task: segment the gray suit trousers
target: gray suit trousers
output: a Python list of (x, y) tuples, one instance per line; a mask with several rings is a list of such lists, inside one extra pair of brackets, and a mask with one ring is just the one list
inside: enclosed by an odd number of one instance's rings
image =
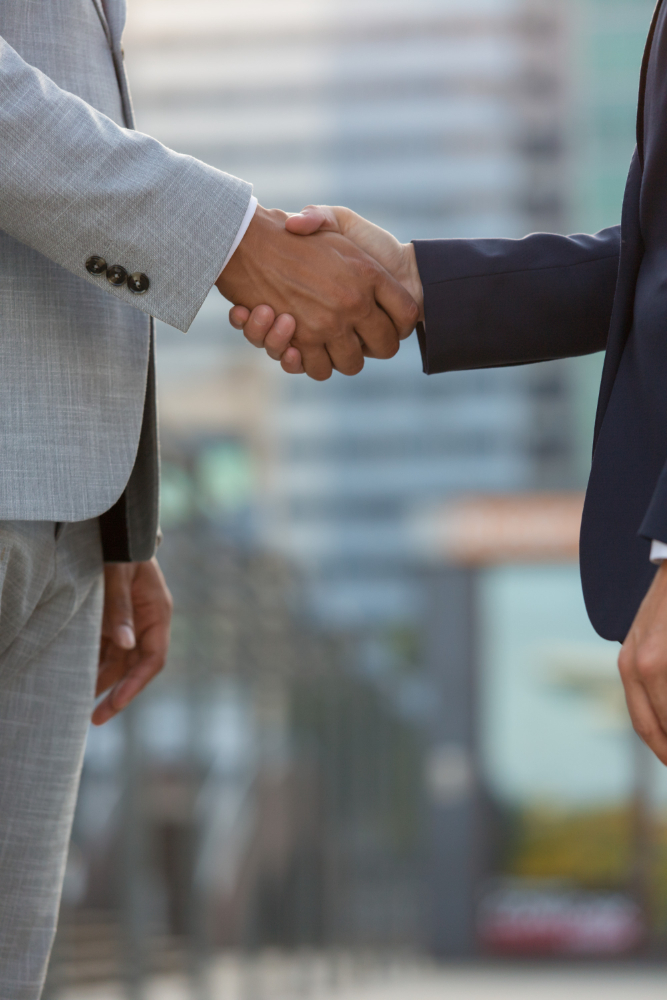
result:
[(57, 526), (52, 522), (0, 521), (0, 1000), (39, 1000), (54, 935), (88, 722), (93, 705), (102, 611), (103, 583), (99, 523), (96, 519)]

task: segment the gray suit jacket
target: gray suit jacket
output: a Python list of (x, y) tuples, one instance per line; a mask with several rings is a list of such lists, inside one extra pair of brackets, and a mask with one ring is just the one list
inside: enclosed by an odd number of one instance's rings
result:
[[(101, 516), (105, 554), (108, 559), (144, 559), (153, 553), (157, 520), (157, 443), (151, 315), (186, 332), (220, 271), (252, 196), (250, 185), (190, 157), (179, 155), (132, 128), (132, 113), (120, 45), (125, 16), (125, 0), (1, 0), (0, 7), (0, 407), (0, 519), (75, 521)], [(92, 256), (149, 279), (147, 291), (133, 292), (128, 281), (115, 285), (108, 280), (115, 272), (90, 273), (86, 265)]]

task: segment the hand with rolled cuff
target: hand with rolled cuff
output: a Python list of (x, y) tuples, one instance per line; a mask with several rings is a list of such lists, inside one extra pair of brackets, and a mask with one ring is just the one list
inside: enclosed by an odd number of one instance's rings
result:
[[(289, 217), (283, 212), (258, 208), (243, 239), (216, 282), (221, 294), (235, 304), (232, 314), (246, 316), (270, 312), (272, 325), (275, 313), (288, 314), (290, 337), (299, 356), (299, 366), (317, 380), (327, 379), (335, 368), (345, 374), (354, 375), (363, 368), (364, 356), (390, 358), (397, 352), (400, 340), (411, 333), (418, 319), (419, 308), (404, 286), (379, 263), (342, 234), (338, 225), (303, 217), (303, 222), (286, 227)], [(307, 233), (307, 241), (298, 232), (300, 224)]]
[[(307, 206), (301, 213), (285, 218), (285, 228), (292, 234), (310, 237), (333, 233), (343, 236), (385, 269), (403, 287), (418, 306), (418, 319), (423, 320), (423, 294), (413, 244), (401, 244), (394, 236), (347, 208), (324, 206)], [(230, 322), (236, 329), (243, 329), (246, 339), (256, 347), (264, 347), (271, 358), (281, 361), (282, 369), (291, 374), (312, 373), (312, 364), (303, 356), (301, 338), (294, 336), (297, 325), (293, 315), (286, 311), (279, 314), (266, 303), (251, 310), (239, 305), (230, 310)], [(415, 322), (408, 328), (406, 323), (398, 335), (402, 340), (412, 332)], [(368, 356), (389, 357), (393, 355), (366, 351)], [(334, 367), (340, 369), (333, 355)]]

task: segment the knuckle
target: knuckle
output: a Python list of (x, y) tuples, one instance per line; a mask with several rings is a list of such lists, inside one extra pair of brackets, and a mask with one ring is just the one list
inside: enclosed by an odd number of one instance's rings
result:
[(626, 678), (630, 675), (634, 661), (633, 655), (627, 647), (623, 646), (619, 654), (618, 661), (618, 666), (619, 672), (622, 678)]
[(309, 322), (307, 327), (302, 327), (299, 332), (297, 347), (303, 347), (307, 349), (313, 347), (319, 347), (331, 331), (331, 325), (327, 323), (323, 317), (313, 317)]
[(368, 282), (373, 282), (377, 279), (380, 269), (376, 261), (366, 255), (359, 257), (357, 264), (359, 274), (363, 281)]
[(378, 357), (385, 360), (393, 358), (398, 352), (400, 346), (397, 338), (386, 338), (383, 343), (382, 343), (378, 352)]
[(410, 335), (415, 328), (419, 319), (419, 307), (414, 301), (410, 300), (410, 303), (400, 307), (392, 308), (390, 315), (396, 329), (399, 338), (405, 338)]
[(166, 585), (161, 588), (160, 599), (162, 605), (167, 611), (171, 612), (174, 606), (174, 602), (173, 597), (170, 591)]
[(285, 335), (280, 333), (273, 327), (267, 334), (264, 340), (264, 345), (268, 350), (271, 349), (284, 348)]
[(361, 358), (356, 358), (350, 359), (339, 369), (341, 373), (348, 376), (352, 376), (356, 375), (364, 369), (364, 360), (362, 356)]
[(644, 743), (649, 744), (653, 734), (653, 728), (649, 723), (642, 719), (643, 720), (637, 720), (633, 722), (633, 728), (637, 735), (641, 738)]
[(657, 649), (650, 647), (641, 647), (636, 656), (636, 666), (637, 672), (642, 679), (649, 681), (653, 680), (664, 668), (664, 660)]
[(284, 337), (275, 336), (270, 338), (267, 338), (264, 345), (267, 352), (274, 360), (279, 360), (279, 359), (285, 351), (288, 345), (288, 338)]
[(342, 306), (346, 312), (352, 312), (356, 314), (363, 313), (368, 304), (366, 295), (361, 288), (354, 286), (348, 286), (342, 297)]
[(254, 342), (260, 344), (260, 345), (264, 343), (267, 337), (269, 330), (268, 326), (262, 326), (255, 322), (251, 322), (246, 325), (245, 332), (246, 337), (251, 337)]

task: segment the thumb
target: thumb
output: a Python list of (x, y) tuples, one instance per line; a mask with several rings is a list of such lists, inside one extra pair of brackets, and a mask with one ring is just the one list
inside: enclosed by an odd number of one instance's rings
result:
[(315, 206), (311, 205), (304, 208), (300, 213), (290, 216), (286, 221), (285, 226), (288, 231), (303, 236), (312, 234), (320, 230), (338, 232), (342, 231), (336, 214), (336, 210), (328, 206)]
[(105, 587), (102, 635), (110, 640), (121, 649), (126, 650), (134, 649), (136, 645), (132, 596), (133, 564), (108, 564), (105, 568)]
[(413, 331), (419, 319), (419, 306), (403, 286), (385, 271), (381, 269), (375, 288), (375, 295), (377, 303), (385, 310), (395, 325), (400, 340), (406, 339)]

